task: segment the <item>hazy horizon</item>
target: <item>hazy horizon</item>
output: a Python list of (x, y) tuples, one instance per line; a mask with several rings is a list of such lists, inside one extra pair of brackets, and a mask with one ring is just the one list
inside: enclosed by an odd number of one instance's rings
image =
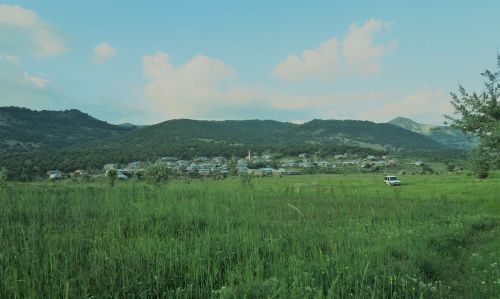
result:
[(427, 1), (408, 4), (392, 1), (381, 4), (344, 3), (337, 1), (296, 1), (292, 3), (255, 1), (244, 3), (225, 1), (176, 3), (155, 1), (132, 3), (89, 1), (78, 3), (54, 1), (11, 1), (0, 6), (0, 106), (19, 106), (37, 110), (56, 110), (77, 109), (99, 119), (112, 123), (152, 124), (178, 118), (215, 120), (232, 119), (268, 119), (299, 123), (317, 119), (351, 119), (386, 122), (398, 116), (407, 117), (419, 123), (443, 125), (443, 115), (451, 112), (449, 92), (457, 89), (459, 82), (470, 90), (479, 90), (482, 86), (480, 74), (485, 68), (494, 68), (496, 51), (500, 46), (500, 39), (495, 29), (500, 27), (500, 1), (485, 1), (478, 5), (471, 2), (452, 3)]

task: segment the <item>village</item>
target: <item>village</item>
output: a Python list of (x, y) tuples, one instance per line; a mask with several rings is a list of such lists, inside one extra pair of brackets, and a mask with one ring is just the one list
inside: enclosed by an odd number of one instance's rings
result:
[[(141, 178), (149, 165), (158, 164), (167, 168), (170, 174), (178, 176), (195, 177), (205, 177), (224, 178), (244, 174), (248, 174), (259, 177), (310, 174), (319, 173), (362, 172), (374, 172), (382, 170), (393, 169), (398, 165), (398, 161), (385, 155), (381, 156), (368, 155), (360, 158), (357, 154), (339, 154), (327, 159), (320, 159), (314, 156), (309, 156), (304, 153), (297, 156), (277, 159), (270, 155), (253, 156), (250, 151), (245, 158), (206, 157), (202, 156), (189, 160), (185, 160), (169, 156), (163, 157), (154, 162), (135, 161), (123, 164), (115, 163), (110, 163), (103, 165), (102, 169), (93, 171), (80, 169), (68, 173), (55, 169), (47, 172), (48, 178), (52, 180), (57, 180), (66, 178), (105, 177), (114, 172), (118, 180), (127, 180), (131, 178)], [(418, 160), (411, 163), (419, 167), (423, 162)]]

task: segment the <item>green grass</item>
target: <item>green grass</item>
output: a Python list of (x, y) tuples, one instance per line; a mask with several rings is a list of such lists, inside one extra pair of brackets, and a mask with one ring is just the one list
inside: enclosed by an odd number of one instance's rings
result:
[(101, 183), (48, 183), (12, 184), (0, 193), (0, 298), (11, 298), (251, 298), (500, 298), (500, 173), (494, 173), (490, 179), (478, 181), (472, 177), (459, 175), (403, 176), (402, 187), (388, 187), (382, 184), (382, 175), (328, 175), (254, 179), (251, 187), (243, 187), (237, 178), (220, 181), (175, 181), (165, 186), (151, 186), (138, 182), (120, 182), (113, 188)]

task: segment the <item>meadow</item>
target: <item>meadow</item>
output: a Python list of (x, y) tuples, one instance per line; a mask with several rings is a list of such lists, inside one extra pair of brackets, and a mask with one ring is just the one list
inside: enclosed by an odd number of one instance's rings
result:
[(207, 180), (174, 180), (165, 185), (149, 185), (138, 181), (118, 182), (113, 188), (102, 182), (9, 183), (6, 189), (0, 191), (0, 297), (5, 298), (500, 298), (500, 172), (485, 180), (477, 180), (471, 176), (451, 174), (403, 176), (400, 188), (383, 185), (383, 175), (364, 174), (274, 177), (253, 179), (250, 186), (243, 186), (237, 177), (221, 181)]

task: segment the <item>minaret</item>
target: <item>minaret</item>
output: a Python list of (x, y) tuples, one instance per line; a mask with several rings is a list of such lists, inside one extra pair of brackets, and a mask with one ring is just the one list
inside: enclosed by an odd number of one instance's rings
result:
[(247, 158), (250, 163), (251, 161), (251, 152), (249, 148), (248, 153), (248, 154)]

